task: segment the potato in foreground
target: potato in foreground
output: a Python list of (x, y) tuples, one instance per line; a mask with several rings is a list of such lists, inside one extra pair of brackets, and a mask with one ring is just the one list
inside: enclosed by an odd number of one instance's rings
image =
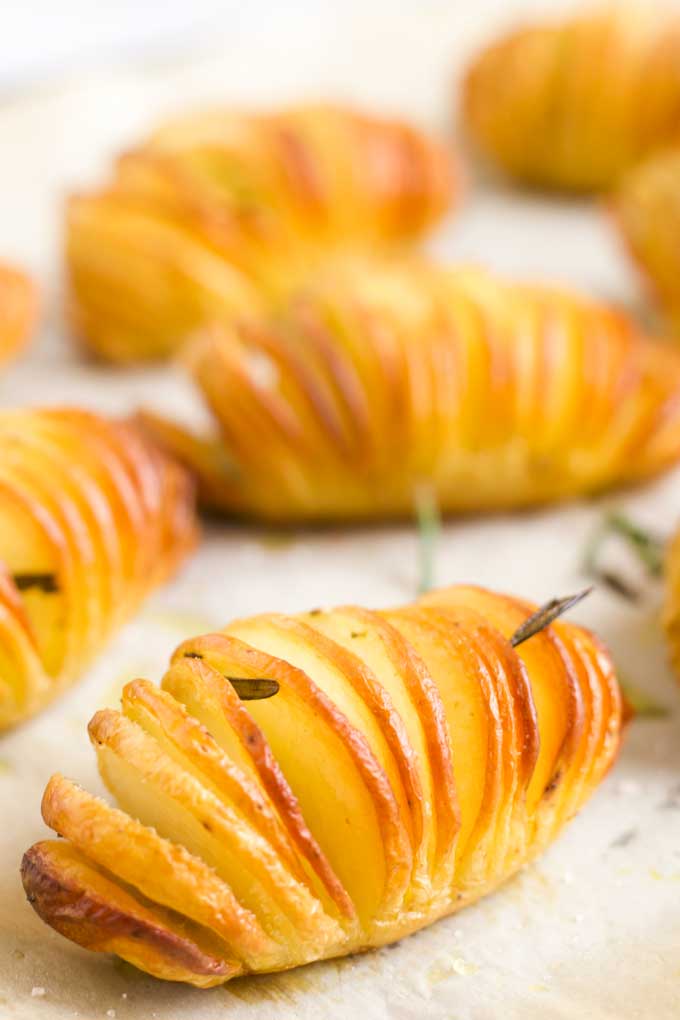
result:
[[(461, 585), (435, 592), (404, 608), (376, 612), (353, 606), (290, 616), (271, 614), (236, 621), (223, 631), (187, 641), (177, 650), (160, 687), (135, 679), (123, 691), (122, 710), (98, 712), (88, 727), (104, 781), (118, 803), (117, 809), (58, 774), (51, 778), (43, 799), (43, 818), (65, 840), (39, 842), (25, 854), (21, 873), (29, 901), (44, 920), (79, 945), (116, 954), (158, 977), (209, 987), (242, 973), (279, 970), (392, 942), (484, 896), (539, 853), (585, 802), (617, 756), (622, 728), (622, 699), (608, 654), (591, 633), (560, 621), (514, 647), (509, 639), (535, 608), (519, 599)], [(275, 681), (279, 691), (266, 700), (240, 701), (250, 679)]]
[(612, 207), (616, 223), (636, 266), (659, 308), (666, 328), (673, 337), (680, 338), (680, 246), (677, 241), (680, 234), (680, 147), (655, 155), (625, 175), (612, 200)]
[(194, 113), (164, 124), (145, 142), (119, 159), (108, 187), (97, 193), (74, 196), (67, 209), (66, 251), (71, 319), (77, 336), (99, 356), (116, 361), (163, 358), (177, 350), (195, 328), (210, 319), (228, 320), (278, 300), (321, 259), (336, 248), (401, 246), (415, 241), (442, 216), (458, 189), (458, 173), (447, 150), (411, 125), (336, 106), (318, 105), (261, 113), (225, 109)]
[(646, 478), (680, 460), (680, 352), (642, 336), (624, 316), (585, 298), (553, 288), (512, 283), (475, 269), (446, 269), (415, 260), (344, 259), (324, 268), (279, 313), (208, 331), (187, 349), (186, 360), (216, 422), (218, 435), (204, 439), (152, 414), (145, 423), (198, 477), (204, 503), (227, 512), (280, 522), (379, 519), (411, 515), (418, 490), (429, 485), (443, 512), (463, 512), (518, 508), (585, 495)]
[(31, 279), (21, 271), (4, 263), (0, 263), (0, 365), (14, 358), (29, 339), (36, 322), (38, 305), (37, 290)]
[(174, 571), (194, 544), (196, 534), (192, 483), (184, 470), (151, 445), (137, 428), (73, 408), (4, 410), (0, 414), (0, 730), (28, 717), (43, 707), (78, 676), (114, 630), (130, 617), (142, 599)]
[(680, 138), (680, 17), (661, 4), (614, 3), (587, 9), (567, 19), (529, 24), (492, 43), (473, 61), (465, 80), (463, 118), (474, 140), (487, 157), (514, 178), (534, 186), (581, 192), (610, 189), (623, 172), (649, 153)]

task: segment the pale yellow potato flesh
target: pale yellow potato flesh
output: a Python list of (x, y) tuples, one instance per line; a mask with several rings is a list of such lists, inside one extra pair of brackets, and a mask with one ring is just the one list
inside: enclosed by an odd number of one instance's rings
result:
[(134, 611), (149, 591), (166, 579), (178, 566), (197, 541), (193, 484), (185, 471), (153, 446), (137, 427), (74, 408), (4, 410), (0, 414), (0, 596), (4, 635), (0, 652), (4, 667), (0, 676), (0, 730), (16, 724), (42, 708), (64, 688), (74, 682), (111, 635)]
[[(587, 630), (560, 621), (514, 648), (508, 638), (535, 609), (534, 605), (467, 585), (431, 593), (407, 607), (372, 613), (352, 606), (285, 617), (276, 614), (236, 621), (223, 631), (187, 640), (176, 650), (161, 690), (140, 679), (125, 687), (121, 712), (100, 711), (89, 725), (102, 776), (121, 807), (115, 810), (57, 775), (49, 783), (43, 803), (44, 820), (69, 842), (61, 855), (38, 843), (24, 858), (24, 887), (43, 919), (83, 946), (117, 952), (151, 973), (205, 987), (241, 972), (276, 970), (392, 942), (488, 893), (539, 853), (586, 800), (616, 758), (624, 724), (624, 704), (606, 648)], [(271, 697), (241, 701), (250, 680), (276, 681)], [(63, 902), (82, 893), (67, 926), (63, 922)], [(126, 935), (133, 921), (139, 926), (139, 947), (131, 947)]]

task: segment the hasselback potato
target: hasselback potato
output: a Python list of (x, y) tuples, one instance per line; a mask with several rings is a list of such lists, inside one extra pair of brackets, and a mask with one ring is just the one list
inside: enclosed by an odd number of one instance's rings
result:
[(83, 410), (67, 409), (2, 410), (0, 418), (0, 730), (36, 712), (75, 679), (114, 629), (129, 617), (145, 595), (173, 572), (194, 543), (193, 487), (185, 471), (149, 444), (137, 429), (127, 424), (111, 422)]
[(584, 192), (611, 188), (620, 174), (648, 153), (675, 140), (680, 141), (680, 17), (652, 3), (620, 3), (591, 8), (563, 20), (529, 24), (493, 42), (471, 63), (464, 86), (463, 116), (468, 129), (482, 151), (510, 175), (531, 185)]
[(669, 547), (666, 559), (666, 589), (664, 619), (671, 655), (672, 662), (680, 678), (680, 531), (679, 529)]
[(66, 255), (70, 289), (69, 307), (75, 331), (98, 355), (118, 361), (164, 357), (178, 348), (195, 327), (209, 318), (229, 318), (278, 299), (331, 249), (339, 247), (385, 247), (414, 241), (444, 213), (458, 185), (451, 158), (442, 147), (406, 123), (369, 116), (353, 109), (312, 105), (268, 114), (225, 110), (191, 114), (161, 126), (144, 144), (120, 157), (109, 185), (98, 193), (75, 196), (68, 205)]
[(432, 487), (442, 509), (449, 512), (519, 507), (589, 493), (649, 476), (680, 458), (680, 352), (641, 336), (627, 319), (608, 308), (558, 289), (509, 283), (480, 270), (441, 268), (414, 261), (344, 260), (321, 272), (277, 314), (205, 332), (188, 350), (186, 359), (218, 425), (219, 436), (204, 440), (154, 415), (147, 416), (147, 424), (199, 477), (205, 502), (224, 510), (278, 521), (382, 518), (412, 513), (415, 491), (425, 482)]
[(35, 286), (29, 277), (21, 271), (5, 263), (0, 262), (0, 365), (12, 359), (28, 340), (33, 329), (37, 315), (37, 294)]
[[(290, 616), (271, 614), (237, 621), (221, 632), (186, 641), (176, 652), (160, 689), (144, 680), (133, 681), (123, 691), (122, 710), (97, 712), (89, 727), (103, 779), (120, 806), (116, 809), (59, 775), (51, 777), (43, 799), (43, 819), (66, 840), (37, 843), (24, 856), (22, 871), (27, 897), (43, 920), (82, 946), (115, 953), (157, 976), (208, 987), (245, 972), (275, 970), (391, 942), (487, 894), (545, 847), (590, 795), (618, 753), (622, 723), (622, 700), (608, 654), (593, 635), (578, 626), (556, 623), (515, 647), (509, 639), (535, 608), (525, 602), (478, 588), (459, 586), (435, 592), (404, 608), (378, 612), (351, 606)], [(278, 682), (278, 692), (266, 700), (239, 701), (250, 680)]]
[(680, 147), (651, 157), (625, 175), (611, 202), (615, 220), (634, 262), (660, 309), (668, 332), (676, 337), (680, 337), (680, 249), (677, 242), (680, 231)]

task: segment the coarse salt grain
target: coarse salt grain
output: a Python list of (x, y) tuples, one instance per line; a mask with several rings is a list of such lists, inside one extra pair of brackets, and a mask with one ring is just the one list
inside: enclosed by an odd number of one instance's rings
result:
[(107, 1017), (112, 1018), (112, 1020), (116, 1017), (116, 1013), (115, 1009), (111, 1009), (107, 1010), (106, 1015)]
[(461, 957), (455, 957), (452, 963), (452, 968), (455, 973), (460, 976), (468, 976), (476, 973), (477, 969), (476, 965), (470, 963)]
[(34, 986), (31, 991), (31, 997), (42, 997), (46, 995), (46, 989), (42, 986)]

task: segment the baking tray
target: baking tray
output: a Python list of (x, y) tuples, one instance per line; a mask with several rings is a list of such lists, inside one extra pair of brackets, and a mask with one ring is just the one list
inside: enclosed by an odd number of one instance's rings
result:
[[(115, 704), (124, 682), (139, 675), (157, 680), (179, 640), (250, 612), (297, 609), (353, 601), (380, 606), (409, 601), (418, 588), (417, 536), (412, 526), (285, 533), (210, 523), (201, 549), (176, 581), (152, 597), (81, 682), (36, 720), (0, 740), (0, 1017), (23, 1020), (72, 1018), (134, 1020), (340, 1020), (352, 1015), (372, 1020), (539, 1020), (668, 1020), (680, 1016), (680, 698), (667, 667), (658, 618), (660, 592), (652, 587), (637, 607), (599, 591), (574, 612), (574, 618), (600, 631), (630, 683), (642, 688), (669, 711), (662, 719), (641, 719), (631, 727), (619, 763), (592, 800), (545, 856), (483, 902), (391, 947), (363, 956), (318, 964), (287, 974), (241, 979), (207, 993), (155, 981), (113, 958), (84, 952), (44, 926), (25, 902), (17, 871), (23, 850), (46, 833), (39, 814), (40, 795), (50, 774), (58, 769), (94, 791), (101, 791), (85, 725), (96, 708)], [(165, 112), (203, 101), (278, 103), (301, 97), (333, 96), (412, 117), (428, 130), (449, 128), (452, 83), (469, 49), (522, 8), (556, 8), (554, 3), (511, 4), (481, 0), (466, 15), (459, 4), (297, 4), (252, 6), (240, 17), (226, 18), (210, 52), (71, 78), (0, 105), (0, 251), (29, 265), (46, 288), (44, 327), (30, 354), (0, 380), (0, 403), (74, 402), (122, 414), (145, 402), (192, 421), (202, 413), (186, 381), (172, 368), (119, 371), (87, 364), (68, 344), (59, 314), (59, 208), (65, 192), (97, 178), (112, 154)], [(537, 274), (578, 285), (598, 297), (635, 306), (636, 283), (601, 210), (591, 204), (529, 198), (476, 176), (463, 211), (446, 222), (431, 245), (444, 258), (480, 262), (520, 277)], [(556, 510), (447, 523), (437, 544), (436, 582), (476, 582), (539, 600), (580, 587), (584, 546), (606, 509), (614, 504), (659, 533), (670, 532), (680, 513), (680, 472), (634, 492)]]

